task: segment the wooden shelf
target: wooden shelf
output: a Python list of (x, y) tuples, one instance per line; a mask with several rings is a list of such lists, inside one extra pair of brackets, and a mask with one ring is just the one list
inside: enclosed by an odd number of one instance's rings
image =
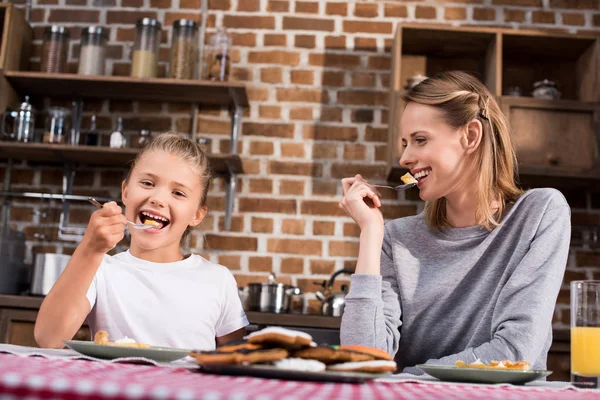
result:
[(523, 108), (547, 109), (592, 111), (599, 107), (598, 103), (577, 101), (578, 100), (562, 99), (552, 100), (523, 96), (502, 96), (499, 100), (500, 105), (506, 105), (517, 106)]
[(5, 71), (4, 76), (19, 93), (33, 97), (45, 97), (49, 96), (75, 98), (111, 99), (144, 101), (197, 103), (201, 105), (220, 106), (248, 106), (248, 99), (245, 84), (237, 82), (218, 82), (194, 80), (184, 80), (164, 78), (153, 78), (143, 79), (113, 76), (85, 76), (74, 74), (51, 74), (35, 72)]
[[(72, 163), (99, 166), (125, 167), (135, 157), (139, 150), (130, 148), (120, 149), (105, 147), (60, 145), (54, 144), (7, 142), (0, 142), (0, 160), (4, 159), (23, 160), (41, 163)], [(230, 172), (237, 173), (243, 173), (241, 161), (238, 155), (224, 154), (209, 154), (209, 160), (215, 174), (224, 175)]]

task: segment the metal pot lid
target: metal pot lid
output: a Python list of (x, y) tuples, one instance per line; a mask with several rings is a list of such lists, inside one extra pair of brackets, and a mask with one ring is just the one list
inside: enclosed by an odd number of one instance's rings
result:
[(543, 79), (545, 80), (535, 82), (533, 86), (535, 88), (542, 86), (557, 87), (557, 86), (556, 82), (547, 79)]

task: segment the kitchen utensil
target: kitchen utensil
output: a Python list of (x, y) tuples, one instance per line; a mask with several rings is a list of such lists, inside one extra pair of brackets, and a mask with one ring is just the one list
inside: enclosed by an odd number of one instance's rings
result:
[(70, 260), (72, 256), (68, 255), (49, 253), (37, 253), (35, 259), (32, 277), (30, 285), (30, 293), (34, 295), (47, 295), (56, 281), (59, 277)]
[(274, 273), (270, 273), (268, 282), (260, 283), (252, 283), (248, 285), (248, 294), (249, 310), (254, 311), (281, 313), (285, 313), (289, 312), (292, 298), (291, 296), (303, 294), (299, 288), (276, 282), (276, 278)]
[(341, 292), (333, 293), (333, 287), (336, 277), (341, 274), (351, 274), (355, 272), (349, 270), (343, 269), (338, 271), (337, 271), (330, 277), (329, 281), (317, 282), (314, 283), (319, 284), (324, 288), (324, 292), (317, 291), (315, 294), (317, 298), (321, 301), (321, 315), (328, 316), (341, 317), (345, 307), (345, 297), (347, 289), (347, 285), (342, 285)]
[[(18, 294), (22, 290), (21, 285), (23, 279), (20, 279), (24, 274), (26, 270), (24, 265), (26, 234), (4, 225), (2, 235), (0, 238), (0, 260), (3, 260), (0, 264), (0, 293), (7, 294)], [(7, 204), (3, 207), (9, 207)]]
[(559, 91), (557, 83), (547, 79), (543, 79), (545, 80), (539, 81), (534, 83), (533, 87), (532, 96), (536, 98), (551, 100), (555, 99), (559, 99), (561, 96), (561, 92)]
[(413, 187), (417, 185), (417, 183), (412, 182), (414, 183), (404, 184), (403, 184), (396, 186), (379, 185), (371, 184), (370, 185), (374, 187), (387, 188), (397, 190), (405, 190)]
[[(24, 102), (22, 102), (18, 111), (10, 111), (6, 112), (2, 115), (1, 128), (1, 134), (3, 139), (14, 140), (20, 142), (32, 142), (34, 137), (34, 123), (35, 119), (33, 107), (29, 102), (29, 97), (25, 96)], [(13, 118), (13, 126), (12, 133), (6, 132), (5, 126), (7, 117)]]
[(67, 143), (67, 136), (70, 131), (70, 117), (71, 113), (68, 109), (61, 107), (49, 107), (47, 111), (46, 125), (43, 137), (43, 143), (62, 144)]
[[(138, 224), (131, 221), (127, 220), (128, 223), (132, 225), (135, 229), (144, 230), (149, 229), (155, 227), (152, 225)], [(89, 202), (99, 208), (103, 208), (103, 205), (93, 198), (89, 197), (88, 200)]]

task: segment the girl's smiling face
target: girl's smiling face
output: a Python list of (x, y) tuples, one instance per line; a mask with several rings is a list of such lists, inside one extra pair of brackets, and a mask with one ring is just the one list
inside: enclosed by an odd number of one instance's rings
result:
[(180, 259), (179, 245), (182, 236), (188, 226), (196, 226), (201, 222), (206, 214), (206, 207), (200, 207), (203, 194), (202, 177), (199, 171), (191, 164), (179, 157), (165, 151), (156, 150), (146, 153), (137, 161), (127, 181), (123, 182), (122, 189), (122, 200), (126, 207), (125, 215), (128, 219), (137, 223), (152, 223), (156, 228), (144, 230), (131, 229), (131, 253), (140, 258), (143, 254), (153, 253), (160, 250), (160, 258), (169, 261), (175, 261), (171, 258)]
[(402, 147), (401, 166), (407, 167), (419, 182), (420, 198), (426, 201), (432, 201), (439, 198), (446, 197), (455, 192), (464, 190), (473, 185), (474, 171), (470, 162), (468, 144), (464, 128), (456, 129), (450, 126), (443, 120), (441, 112), (434, 107), (417, 103), (411, 102), (405, 108), (401, 117), (400, 126)]

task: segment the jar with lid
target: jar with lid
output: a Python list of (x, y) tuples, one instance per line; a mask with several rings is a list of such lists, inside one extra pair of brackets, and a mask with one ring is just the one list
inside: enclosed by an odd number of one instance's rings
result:
[(169, 70), (169, 77), (177, 79), (194, 79), (196, 70), (198, 51), (198, 43), (197, 34), (198, 30), (196, 22), (186, 19), (176, 20), (173, 26), (173, 33), (170, 57)]
[(44, 39), (42, 47), (41, 62), (40, 72), (48, 73), (63, 73), (67, 72), (67, 60), (70, 34), (68, 28), (58, 25), (53, 25), (48, 27), (44, 31)]
[(216, 33), (211, 36), (209, 43), (205, 50), (205, 54), (203, 55), (202, 78), (206, 80), (221, 81), (226, 81), (229, 79), (230, 65), (230, 58), (231, 40), (224, 27), (219, 27)]
[(83, 75), (104, 75), (105, 71), (106, 50), (107, 34), (106, 29), (100, 26), (90, 26), (82, 30), (78, 74)]
[(47, 111), (48, 113), (46, 120), (45, 129), (43, 139), (43, 143), (64, 144), (67, 140), (67, 135), (70, 130), (70, 112), (67, 108), (59, 107), (49, 107)]
[[(22, 102), (18, 111), (7, 111), (0, 116), (2, 118), (0, 131), (3, 139), (19, 141), (20, 142), (33, 142), (34, 138), (35, 116), (33, 107), (29, 102), (29, 97), (25, 95), (25, 100)], [(7, 116), (13, 118), (12, 128), (12, 132), (6, 129)]]
[(161, 31), (161, 24), (156, 19), (148, 18), (144, 18), (136, 22), (136, 33), (133, 51), (133, 56), (131, 74), (132, 77), (145, 78), (151, 78), (157, 76), (160, 37)]

